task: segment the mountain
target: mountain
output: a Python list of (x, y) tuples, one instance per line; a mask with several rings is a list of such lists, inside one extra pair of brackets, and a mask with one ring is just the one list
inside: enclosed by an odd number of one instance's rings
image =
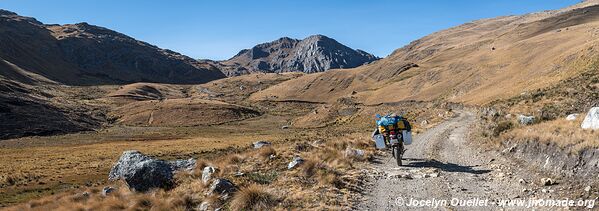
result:
[[(7, 76), (9, 72), (15, 73), (15, 68), (40, 75), (50, 80), (71, 85), (123, 84), (135, 82), (188, 83), (200, 83), (225, 77), (218, 68), (212, 65), (200, 62), (178, 53), (160, 48), (108, 29), (84, 23), (61, 25), (46, 25), (33, 18), (20, 16), (10, 11), (0, 10), (0, 61), (11, 64), (11, 68), (3, 70), (0, 74)], [(12, 74), (12, 78), (21, 77)]]
[(351, 97), (364, 104), (376, 104), (406, 100), (427, 101), (443, 100), (444, 101), (480, 105), (486, 104), (498, 99), (506, 99), (547, 87), (565, 79), (578, 76), (590, 68), (595, 61), (599, 60), (599, 8), (596, 1), (587, 1), (565, 9), (517, 16), (508, 16), (476, 21), (431, 34), (397, 50), (387, 57), (377, 62), (352, 69), (334, 70), (293, 79), (254, 94), (251, 99), (257, 100), (270, 99), (333, 102), (340, 98)]
[(238, 54), (228, 60), (221, 62), (223, 71), (229, 76), (260, 72), (300, 72), (309, 73), (322, 72), (330, 69), (345, 68), (352, 68), (378, 60), (377, 57), (364, 51), (352, 49), (328, 37), (321, 35), (314, 35), (301, 40), (284, 37), (274, 41), (257, 45), (250, 49), (241, 50)]

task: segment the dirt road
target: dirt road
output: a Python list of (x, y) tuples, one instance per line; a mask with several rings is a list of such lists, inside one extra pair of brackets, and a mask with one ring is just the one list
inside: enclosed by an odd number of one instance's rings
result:
[[(366, 187), (365, 197), (357, 209), (362, 210), (497, 210), (503, 208), (507, 210), (521, 210), (527, 207), (515, 206), (499, 206), (501, 200), (520, 199), (526, 200), (530, 197), (552, 197), (554, 189), (559, 186), (545, 187), (535, 183), (541, 175), (511, 160), (506, 159), (497, 152), (484, 152), (471, 145), (468, 140), (468, 133), (477, 118), (470, 112), (461, 112), (457, 116), (438, 125), (415, 137), (413, 144), (408, 146), (404, 158), (404, 166), (398, 167), (389, 152), (380, 157), (374, 169), (368, 170), (369, 178)], [(419, 202), (417, 206), (411, 202)]]

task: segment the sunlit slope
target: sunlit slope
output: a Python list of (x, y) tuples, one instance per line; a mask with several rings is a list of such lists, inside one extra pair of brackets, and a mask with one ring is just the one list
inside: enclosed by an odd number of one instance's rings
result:
[(507, 98), (528, 91), (548, 86), (566, 78), (577, 75), (590, 60), (598, 55), (596, 47), (599, 34), (599, 8), (593, 0), (566, 9), (516, 16), (501, 17), (476, 21), (429, 35), (397, 50), (386, 58), (369, 65), (347, 70), (336, 70), (318, 74), (309, 75), (285, 82), (253, 95), (251, 100), (293, 100), (327, 102), (332, 102), (341, 97), (353, 96), (362, 103), (374, 104), (404, 100), (442, 100), (472, 104), (484, 104), (497, 99)]

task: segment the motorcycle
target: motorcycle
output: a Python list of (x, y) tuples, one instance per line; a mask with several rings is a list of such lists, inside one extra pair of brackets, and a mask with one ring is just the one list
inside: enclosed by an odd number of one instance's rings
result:
[(398, 166), (402, 166), (402, 161), (403, 155), (405, 151), (404, 144), (404, 142), (402, 134), (392, 130), (387, 133), (383, 134), (379, 134), (378, 129), (376, 129), (373, 136), (375, 140), (378, 149), (391, 149), (391, 153), (392, 155), (396, 160)]
[(389, 144), (392, 152), (393, 157), (396, 159), (397, 163), (398, 166), (402, 166), (402, 161), (404, 150), (404, 146), (402, 136), (401, 134), (395, 134), (395, 131), (390, 131), (388, 136), (389, 140)]

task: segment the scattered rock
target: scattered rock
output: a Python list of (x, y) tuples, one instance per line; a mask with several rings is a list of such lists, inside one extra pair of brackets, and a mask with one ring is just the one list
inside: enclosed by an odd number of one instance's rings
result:
[(591, 186), (586, 186), (584, 189), (585, 192), (590, 192), (591, 190)]
[(506, 115), (505, 116), (506, 119), (510, 119), (514, 116), (512, 114), (508, 114)]
[(304, 161), (301, 157), (297, 156), (295, 156), (293, 160), (288, 164), (288, 169), (292, 169), (296, 167), (297, 166), (301, 165)]
[(421, 123), (422, 126), (428, 125), (430, 123), (426, 120), (423, 120)]
[(169, 162), (152, 158), (143, 154), (138, 151), (133, 150), (123, 152), (123, 153), (117, 162), (112, 168), (109, 174), (109, 180), (113, 181), (120, 179), (124, 180), (131, 190), (144, 192), (154, 188), (171, 189), (175, 184), (173, 179), (174, 171), (183, 170), (191, 170), (195, 164), (195, 159), (172, 161)]
[(206, 184), (208, 183), (211, 178), (212, 180), (212, 173), (213, 175), (216, 171), (216, 168), (215, 168), (211, 166), (207, 166), (203, 169), (202, 174), (202, 181), (205, 185)]
[(289, 126), (287, 125), (285, 125), (280, 128), (282, 129), (289, 129)]
[(590, 110), (583, 121), (581, 125), (582, 128), (585, 129), (590, 129), (595, 130), (599, 129), (599, 107), (594, 107), (590, 109)]
[(106, 196), (111, 193), (115, 191), (116, 189), (112, 187), (108, 186), (106, 187), (104, 187), (102, 191), (102, 196)]
[(210, 203), (208, 202), (202, 202), (199, 207), (198, 209), (201, 211), (207, 211), (209, 209)]
[(505, 173), (501, 172), (497, 174), (496, 173), (495, 177), (500, 178), (501, 178), (505, 177)]
[(270, 160), (272, 160), (276, 158), (276, 155), (275, 154), (271, 154), (269, 157)]
[(518, 118), (519, 123), (522, 125), (530, 125), (534, 123), (535, 119), (535, 117), (533, 116), (529, 116), (519, 115)]
[(171, 166), (173, 169), (178, 170), (192, 171), (193, 170), (195, 166), (196, 160), (192, 158), (189, 159), (185, 160), (183, 160), (167, 161)]
[(520, 184), (524, 184), (527, 182), (523, 179), (519, 179), (518, 183), (519, 182)]
[(522, 192), (529, 192), (529, 190), (525, 188), (525, 189), (522, 190)]
[(238, 188), (230, 181), (226, 179), (222, 178), (217, 178), (219, 179), (214, 180), (210, 187), (208, 191), (208, 195), (218, 194), (222, 196), (221, 197), (225, 198), (229, 198), (230, 195), (238, 190)]
[(254, 142), (253, 145), (254, 149), (258, 149), (263, 147), (265, 146), (269, 146), (273, 144), (271, 142), (263, 141), (256, 141), (258, 142)]
[(344, 153), (344, 156), (350, 158), (360, 158), (364, 157), (365, 154), (363, 150), (357, 149), (355, 149), (347, 148)]
[(566, 119), (566, 120), (571, 121), (573, 121), (577, 119), (579, 115), (580, 114), (571, 114), (567, 116)]
[(554, 179), (548, 178), (541, 178), (541, 184), (545, 186), (550, 186), (555, 184), (556, 183), (552, 180)]
[(512, 146), (503, 150), (502, 153), (504, 154), (514, 152), (514, 151), (518, 145), (516, 144)]
[(489, 160), (489, 163), (494, 162), (496, 160), (493, 158)]

